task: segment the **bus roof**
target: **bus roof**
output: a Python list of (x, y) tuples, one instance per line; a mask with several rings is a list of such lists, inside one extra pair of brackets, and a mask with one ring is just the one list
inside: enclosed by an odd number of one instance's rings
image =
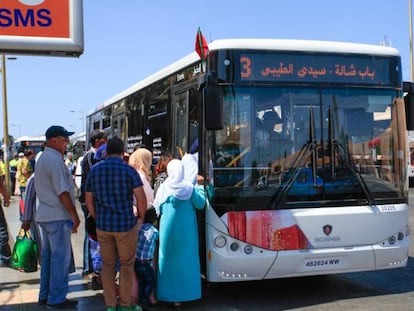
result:
[(217, 40), (208, 45), (210, 50), (229, 49), (247, 49), (270, 50), (293, 51), (310, 52), (343, 53), (362, 54), (384, 56), (399, 56), (400, 54), (398, 50), (391, 47), (356, 43), (327, 41), (303, 40), (280, 39), (231, 39), (227, 40)]
[(38, 136), (23, 136), (19, 137), (14, 140), (15, 144), (16, 142), (27, 141), (46, 141), (46, 139), (45, 135), (42, 135)]
[[(304, 40), (282, 39), (224, 39), (212, 41), (208, 46), (210, 51), (226, 49), (245, 49), (290, 51), (328, 53), (361, 54), (383, 56), (400, 56), (399, 51), (392, 47), (356, 43), (327, 41)], [(170, 75), (200, 60), (200, 58), (195, 51), (190, 54), (182, 58), (168, 66), (158, 71), (133, 85), (107, 100), (93, 111), (89, 115), (106, 107), (149, 85)]]

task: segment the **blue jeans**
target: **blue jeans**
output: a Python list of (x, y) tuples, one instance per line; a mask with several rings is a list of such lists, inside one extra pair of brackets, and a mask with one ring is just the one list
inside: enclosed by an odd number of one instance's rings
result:
[(151, 261), (142, 261), (136, 258), (134, 268), (139, 284), (139, 302), (149, 302), (149, 298), (152, 292), (155, 287), (155, 272), (153, 267)]
[(11, 257), (11, 250), (9, 244), (9, 238), (7, 224), (3, 209), (3, 208), (0, 204), (0, 263), (5, 263), (5, 264), (9, 263), (9, 261)]
[(73, 258), (71, 242), (71, 238), (73, 223), (67, 220), (60, 220), (62, 221), (43, 222), (39, 222), (42, 238), (41, 262), (40, 285), (39, 300), (47, 300), (49, 304), (58, 304), (65, 301), (69, 286), (69, 274), (71, 271), (71, 265), (73, 262)]

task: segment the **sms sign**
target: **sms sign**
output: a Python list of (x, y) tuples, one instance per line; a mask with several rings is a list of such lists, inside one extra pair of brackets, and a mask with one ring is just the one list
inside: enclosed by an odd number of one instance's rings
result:
[(82, 0), (0, 0), (0, 53), (36, 54), (66, 56), (80, 56), (83, 52), (83, 23)]

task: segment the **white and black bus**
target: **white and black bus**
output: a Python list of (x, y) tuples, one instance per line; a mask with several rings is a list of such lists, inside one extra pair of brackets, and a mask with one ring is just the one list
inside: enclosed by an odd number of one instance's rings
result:
[[(209, 44), (209, 54), (204, 64), (194, 52), (112, 97), (87, 118), (87, 134), (97, 127), (123, 139), (130, 153), (136, 144), (144, 144), (152, 150), (155, 158), (163, 151), (169, 151), (177, 157), (188, 151), (194, 139), (199, 138), (199, 170), (205, 177), (208, 203), (200, 218), (201, 250), (208, 282), (242, 281), (406, 267), (410, 242), (408, 222), (408, 188), (406, 168), (408, 162), (406, 108), (410, 108), (411, 83), (403, 84), (400, 54), (395, 48), (351, 43), (292, 40), (252, 39), (216, 40)], [(404, 90), (410, 96), (404, 100)]]

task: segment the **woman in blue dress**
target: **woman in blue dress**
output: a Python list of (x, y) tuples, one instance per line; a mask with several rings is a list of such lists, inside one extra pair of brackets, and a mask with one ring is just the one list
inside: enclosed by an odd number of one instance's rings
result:
[(203, 186), (195, 186), (191, 183), (184, 180), (184, 168), (181, 161), (174, 159), (169, 162), (167, 166), (167, 171), (168, 177), (161, 185), (155, 197), (154, 206), (160, 213), (159, 242), (158, 269), (158, 274), (156, 290), (157, 299), (161, 301), (170, 302), (175, 306), (179, 306), (183, 302), (201, 299), (201, 285), (199, 251), (197, 219), (196, 214), (196, 209), (203, 209), (205, 204), (205, 195)]

